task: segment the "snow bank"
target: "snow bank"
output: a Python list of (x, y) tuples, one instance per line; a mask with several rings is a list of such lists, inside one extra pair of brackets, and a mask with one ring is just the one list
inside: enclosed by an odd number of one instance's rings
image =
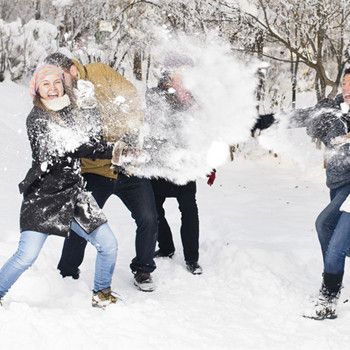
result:
[[(348, 327), (350, 320), (350, 303), (342, 303), (349, 295), (349, 275), (345, 276), (343, 295), (339, 308), (339, 319), (317, 322), (300, 317), (309, 295), (317, 292), (321, 279), (321, 256), (314, 227), (314, 218), (328, 202), (328, 191), (324, 184), (324, 175), (320, 167), (314, 177), (307, 177), (294, 163), (280, 161), (251, 143), (251, 150), (256, 156), (251, 159), (242, 152), (235, 160), (217, 172), (218, 179), (211, 188), (204, 181), (198, 181), (198, 200), (200, 220), (200, 260), (204, 273), (200, 276), (192, 276), (185, 270), (179, 231), (180, 217), (175, 199), (167, 199), (165, 207), (168, 220), (174, 234), (176, 253), (173, 259), (161, 259), (157, 261), (158, 268), (153, 274), (158, 289), (153, 293), (141, 293), (134, 288), (128, 264), (134, 255), (135, 224), (126, 208), (116, 197), (109, 199), (104, 210), (119, 241), (119, 254), (112, 288), (121, 293), (122, 301), (104, 311), (91, 308), (90, 301), (95, 259), (94, 249), (88, 245), (79, 280), (61, 279), (56, 269), (63, 241), (60, 237), (49, 237), (36, 263), (17, 282), (6, 297), (0, 312), (1, 349), (131, 349), (139, 347), (146, 349), (277, 349), (347, 349), (349, 344)], [(30, 153), (24, 127), (25, 118), (31, 107), (31, 102), (26, 89), (9, 82), (0, 83), (1, 129), (0, 161), (2, 231), (0, 238), (0, 266), (8, 259), (17, 247), (20, 198), (17, 191), (17, 184), (23, 177), (30, 163)]]
[(255, 90), (257, 82), (256, 73), (257, 65), (242, 63), (237, 57), (233, 57), (229, 45), (218, 38), (215, 34), (211, 34), (204, 40), (180, 34), (176, 37), (163, 36), (154, 50), (154, 58), (158, 62), (160, 71), (167, 70), (167, 63), (164, 57), (175, 60), (177, 56), (182, 57), (193, 64), (184, 65), (179, 67), (185, 88), (194, 96), (195, 106), (185, 111), (174, 113), (164, 112), (166, 106), (160, 109), (157, 103), (154, 109), (148, 110), (148, 125), (145, 130), (145, 139), (157, 139), (166, 140), (161, 147), (155, 143), (149, 147), (163, 151), (152, 153), (152, 162), (139, 168), (140, 175), (165, 177), (176, 183), (183, 184), (191, 180), (203, 177), (215, 167), (223, 165), (228, 160), (229, 145), (247, 140), (250, 136), (250, 130), (256, 119), (256, 107)]

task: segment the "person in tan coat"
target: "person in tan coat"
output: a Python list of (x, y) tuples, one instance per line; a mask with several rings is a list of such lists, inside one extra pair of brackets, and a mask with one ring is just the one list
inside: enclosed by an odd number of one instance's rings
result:
[[(86, 189), (91, 192), (101, 209), (111, 195), (117, 195), (129, 210), (137, 226), (135, 243), (136, 249), (136, 255), (132, 260), (130, 267), (134, 275), (134, 284), (140, 291), (153, 291), (154, 287), (151, 275), (155, 268), (154, 257), (157, 234), (157, 215), (153, 191), (150, 180), (134, 176), (128, 169), (122, 166), (112, 168), (110, 160), (98, 159), (94, 160), (82, 158), (81, 163), (82, 173), (86, 183)], [(119, 141), (129, 149), (139, 150), (143, 144), (140, 135), (140, 130), (143, 120), (143, 115), (136, 88), (126, 79), (108, 65), (100, 63), (83, 64), (60, 53), (54, 53), (45, 59), (46, 63), (57, 65), (64, 70), (65, 84), (73, 89), (76, 85), (77, 80), (81, 79), (93, 84), (95, 95), (98, 103), (97, 107), (101, 113), (103, 138), (107, 141), (114, 142)], [(69, 237), (65, 239), (61, 257), (58, 267), (63, 278), (69, 276), (75, 279), (79, 278), (79, 267), (83, 260), (86, 242), (72, 231)], [(86, 96), (79, 96), (79, 100), (89, 99), (89, 92), (87, 88)]]

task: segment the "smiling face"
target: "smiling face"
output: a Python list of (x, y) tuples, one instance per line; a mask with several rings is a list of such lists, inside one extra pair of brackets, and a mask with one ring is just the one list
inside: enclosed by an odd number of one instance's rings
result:
[(350, 74), (346, 74), (343, 78), (342, 85), (342, 93), (344, 101), (345, 102), (349, 105), (350, 105)]
[(50, 74), (52, 75), (47, 75), (44, 80), (41, 81), (38, 86), (38, 92), (41, 98), (45, 100), (50, 100), (63, 96), (64, 92), (64, 89), (62, 81), (60, 76), (55, 74)]

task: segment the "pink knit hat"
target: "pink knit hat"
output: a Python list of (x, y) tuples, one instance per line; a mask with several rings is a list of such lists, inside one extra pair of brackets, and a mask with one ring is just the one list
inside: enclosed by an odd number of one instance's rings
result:
[(55, 66), (56, 65), (44, 64), (46, 65), (41, 65), (37, 67), (30, 82), (29, 89), (30, 95), (32, 96), (33, 100), (37, 94), (39, 85), (48, 75), (57, 75), (64, 83), (64, 74), (63, 70), (59, 67)]

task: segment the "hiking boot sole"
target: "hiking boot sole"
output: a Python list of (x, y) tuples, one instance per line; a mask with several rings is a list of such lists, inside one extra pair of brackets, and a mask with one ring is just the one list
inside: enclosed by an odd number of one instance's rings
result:
[(150, 286), (148, 287), (145, 285), (141, 287), (135, 280), (134, 283), (133, 283), (136, 288), (140, 291), (145, 292), (153, 292), (155, 288)]

